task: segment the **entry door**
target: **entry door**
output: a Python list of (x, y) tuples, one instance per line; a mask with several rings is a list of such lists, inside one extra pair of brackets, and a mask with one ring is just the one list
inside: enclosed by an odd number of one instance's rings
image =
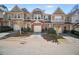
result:
[(41, 30), (41, 25), (35, 25), (34, 28), (34, 32), (41, 32), (42, 28)]

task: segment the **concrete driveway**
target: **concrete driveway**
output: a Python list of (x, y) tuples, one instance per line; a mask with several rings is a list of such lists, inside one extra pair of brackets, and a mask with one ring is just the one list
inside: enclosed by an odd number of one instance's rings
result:
[(40, 33), (35, 33), (29, 37), (23, 36), (25, 37), (10, 37), (6, 39), (2, 40), (0, 40), (0, 54), (5, 55), (78, 55), (79, 53), (79, 39), (74, 40), (76, 39), (72, 39), (74, 38), (69, 36), (64, 36), (65, 39), (66, 37), (65, 41), (67, 41), (59, 44), (50, 42), (51, 41), (47, 41), (44, 39), (43, 38)]

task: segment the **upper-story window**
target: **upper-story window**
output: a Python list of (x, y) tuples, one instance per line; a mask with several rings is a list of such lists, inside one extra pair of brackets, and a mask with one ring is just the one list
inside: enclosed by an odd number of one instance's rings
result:
[(79, 19), (78, 20), (77, 18), (76, 23), (79, 23)]
[(40, 17), (37, 18), (40, 19)]
[(28, 18), (27, 17), (26, 13), (25, 15), (24, 13), (24, 19)]
[(18, 18), (20, 18), (20, 14), (18, 14)]
[(11, 15), (9, 13), (8, 15), (8, 19), (11, 19)]
[(44, 16), (44, 19), (47, 20), (48, 20), (48, 16)]
[(17, 18), (17, 14), (16, 15), (15, 13), (14, 18)]
[(27, 17), (27, 19), (30, 19), (30, 17)]
[(38, 19), (41, 19), (41, 14), (34, 14), (33, 13), (32, 18), (40, 20)]
[(21, 14), (14, 14), (14, 17), (12, 18), (21, 18)]
[(1, 12), (0, 14), (0, 18), (3, 18), (3, 14)]
[(59, 21), (58, 22), (62, 20), (62, 17), (60, 16), (55, 16), (55, 21)]
[(41, 19), (41, 14), (38, 14), (38, 19)]

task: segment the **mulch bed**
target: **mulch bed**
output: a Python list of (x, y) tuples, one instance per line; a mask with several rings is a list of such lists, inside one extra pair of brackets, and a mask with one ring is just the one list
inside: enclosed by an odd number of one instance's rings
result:
[(42, 37), (47, 41), (58, 42), (58, 40), (54, 38), (54, 37), (47, 34), (43, 34)]
[(27, 37), (33, 34), (30, 32), (25, 33), (21, 33), (21, 34), (17, 32), (18, 33), (12, 33), (5, 36), (1, 38), (0, 37), (0, 41), (1, 39), (5, 39), (9, 37), (20, 37), (25, 36)]

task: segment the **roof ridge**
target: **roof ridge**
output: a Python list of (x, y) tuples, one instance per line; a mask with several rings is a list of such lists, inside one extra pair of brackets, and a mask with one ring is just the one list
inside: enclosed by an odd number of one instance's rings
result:
[(53, 14), (65, 14), (63, 10), (59, 7), (58, 7)]
[(22, 9), (17, 6), (19, 5), (15, 5), (11, 10), (11, 12), (22, 12)]

